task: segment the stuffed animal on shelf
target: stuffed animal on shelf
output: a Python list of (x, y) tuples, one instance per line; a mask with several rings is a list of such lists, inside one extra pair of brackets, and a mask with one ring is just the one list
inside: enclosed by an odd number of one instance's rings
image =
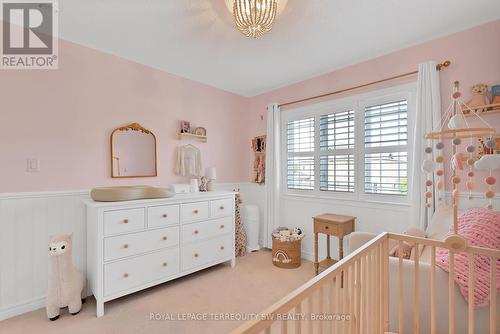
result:
[(52, 321), (59, 319), (60, 308), (68, 307), (69, 313), (75, 315), (80, 312), (81, 308), (86, 296), (86, 280), (83, 274), (74, 266), (72, 258), (72, 235), (56, 235), (51, 237), (49, 241), (48, 264), (48, 280), (47, 303), (46, 309), (48, 318)]
[[(500, 103), (500, 85), (494, 85), (491, 90), (492, 98), (492, 99), (491, 103), (494, 104)], [(500, 106), (495, 106), (497, 107), (493, 107), (493, 110), (500, 110)]]
[[(477, 112), (485, 112), (487, 108), (476, 109), (474, 108), (477, 107), (483, 106), (489, 104), (489, 100), (487, 95), (488, 91), (488, 85), (484, 84), (475, 84), (471, 89), (472, 94), (472, 98), (468, 101), (466, 103), (471, 109), (475, 109), (476, 113)], [(463, 113), (467, 114), (470, 112), (468, 109), (463, 109)]]

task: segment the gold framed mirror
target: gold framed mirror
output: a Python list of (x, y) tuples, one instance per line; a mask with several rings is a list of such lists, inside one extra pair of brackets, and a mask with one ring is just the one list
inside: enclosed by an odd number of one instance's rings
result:
[(157, 177), (156, 136), (149, 130), (137, 123), (133, 123), (128, 125), (117, 128), (113, 130), (110, 137), (111, 153), (111, 178), (117, 178), (150, 177)]

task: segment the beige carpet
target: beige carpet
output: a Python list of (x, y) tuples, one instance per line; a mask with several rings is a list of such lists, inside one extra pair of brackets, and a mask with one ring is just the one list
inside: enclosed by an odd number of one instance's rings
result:
[[(236, 267), (232, 269), (227, 265), (221, 265), (110, 302), (105, 304), (105, 316), (98, 319), (95, 316), (95, 301), (89, 297), (81, 312), (74, 316), (68, 314), (66, 309), (62, 310), (61, 318), (51, 323), (46, 317), (44, 308), (0, 322), (0, 334), (14, 333), (78, 334), (101, 333), (166, 333), (170, 334), (185, 333), (226, 333), (240, 325), (242, 321), (186, 321), (178, 320), (178, 314), (187, 314), (204, 313), (208, 314), (233, 313), (247, 314), (260, 312), (314, 276), (311, 262), (303, 262), (301, 268), (289, 270), (277, 268), (271, 264), (271, 251), (259, 251), (237, 259)], [(175, 320), (150, 320), (150, 313), (171, 314)]]

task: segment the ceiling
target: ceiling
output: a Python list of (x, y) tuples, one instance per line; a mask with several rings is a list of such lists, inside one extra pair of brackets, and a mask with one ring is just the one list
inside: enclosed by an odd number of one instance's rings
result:
[(355, 63), (500, 18), (500, 0), (369, 0), (289, 0), (285, 10), (278, 16), (272, 31), (259, 39), (247, 39), (234, 28), (231, 15), (222, 0), (59, 0), (60, 15), (59, 20), (60, 34), (62, 38), (228, 91), (244, 96), (253, 96)]

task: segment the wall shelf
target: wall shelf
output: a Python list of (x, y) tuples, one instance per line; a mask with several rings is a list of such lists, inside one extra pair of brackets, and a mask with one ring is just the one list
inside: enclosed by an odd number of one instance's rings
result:
[[(484, 106), (471, 107), (469, 108), (475, 111), (481, 109), (488, 109), (484, 112), (477, 112), (477, 113), (479, 116), (484, 115), (486, 115), (500, 112), (500, 109), (489, 109), (491, 108), (500, 107), (500, 103), (493, 103), (495, 104), (482, 105)], [(469, 117), (475, 115), (468, 110), (469, 109), (464, 108), (462, 108), (462, 112), (464, 116)], [(469, 111), (469, 113), (465, 114), (464, 111)]]
[(199, 135), (188, 133), (178, 133), (178, 139), (182, 140), (185, 139), (191, 139), (206, 143), (207, 141), (207, 136)]

